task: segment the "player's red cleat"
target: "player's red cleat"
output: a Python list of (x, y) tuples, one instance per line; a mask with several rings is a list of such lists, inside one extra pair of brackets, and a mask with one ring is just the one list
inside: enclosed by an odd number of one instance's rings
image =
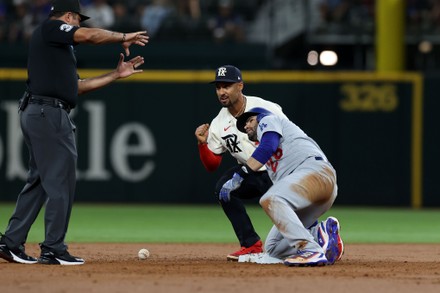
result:
[(240, 255), (243, 255), (257, 253), (262, 253), (263, 251), (263, 244), (261, 240), (258, 240), (256, 243), (249, 247), (241, 247), (241, 249), (235, 252), (228, 255), (227, 256), (227, 260), (230, 261), (238, 261)]

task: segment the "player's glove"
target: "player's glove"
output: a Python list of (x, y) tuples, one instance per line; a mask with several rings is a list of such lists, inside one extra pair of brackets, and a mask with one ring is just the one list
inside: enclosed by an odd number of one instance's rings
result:
[(232, 178), (225, 183), (222, 187), (219, 194), (219, 200), (223, 201), (224, 202), (229, 202), (230, 200), (230, 192), (231, 192), (236, 189), (239, 188), (242, 182), (250, 173), (255, 172), (246, 165), (245, 165), (241, 167), (241, 168), (238, 172), (234, 173)]

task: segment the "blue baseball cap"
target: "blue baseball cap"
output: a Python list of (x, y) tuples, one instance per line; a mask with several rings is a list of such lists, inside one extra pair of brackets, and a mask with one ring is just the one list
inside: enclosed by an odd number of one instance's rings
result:
[(257, 121), (259, 122), (263, 117), (268, 115), (272, 115), (273, 113), (268, 110), (264, 108), (259, 107), (255, 107), (250, 109), (246, 112), (241, 115), (237, 118), (236, 125), (238, 130), (244, 133), (246, 133), (245, 126), (248, 119), (252, 116), (257, 116)]
[(240, 71), (237, 67), (230, 65), (225, 65), (218, 68), (217, 67), (216, 73), (215, 80), (209, 83), (223, 82), (230, 83), (235, 83), (242, 82), (242, 76)]

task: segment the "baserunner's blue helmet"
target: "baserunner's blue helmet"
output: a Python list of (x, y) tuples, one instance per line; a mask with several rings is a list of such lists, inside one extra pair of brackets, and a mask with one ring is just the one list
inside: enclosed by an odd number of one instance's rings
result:
[(236, 125), (238, 130), (242, 132), (246, 133), (245, 129), (244, 128), (249, 117), (253, 116), (257, 116), (257, 121), (259, 122), (263, 117), (268, 115), (272, 115), (273, 113), (266, 109), (261, 107), (255, 107), (253, 108), (239, 116), (237, 119)]

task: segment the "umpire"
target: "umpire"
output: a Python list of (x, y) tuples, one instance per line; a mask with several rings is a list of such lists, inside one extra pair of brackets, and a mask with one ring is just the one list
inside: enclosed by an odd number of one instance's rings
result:
[[(78, 0), (56, 0), (47, 19), (35, 29), (29, 44), (27, 90), (20, 102), (20, 120), (22, 132), (30, 154), (28, 178), (25, 185), (18, 197), (15, 209), (5, 232), (0, 239), (0, 257), (10, 262), (29, 264), (36, 263), (66, 265), (79, 265), (85, 263), (82, 258), (70, 255), (65, 240), (75, 193), (77, 153), (75, 137), (75, 125), (68, 114), (77, 104), (77, 96), (102, 87), (116, 80), (141, 72), (137, 67), (144, 63), (144, 58), (138, 55), (125, 63), (122, 52), (116, 69), (106, 74), (88, 79), (80, 79), (77, 74), (76, 61), (73, 48), (80, 43), (98, 44), (121, 43), (126, 55), (130, 55), (129, 48), (132, 44), (144, 46), (149, 42), (145, 31), (126, 33), (114, 32), (97, 28), (82, 28), (79, 23), (90, 18), (80, 13), (80, 5)], [(30, 229), (44, 204), (46, 204), (45, 213), (45, 240), (40, 244), (41, 254), (38, 259), (27, 255), (24, 246)]]

